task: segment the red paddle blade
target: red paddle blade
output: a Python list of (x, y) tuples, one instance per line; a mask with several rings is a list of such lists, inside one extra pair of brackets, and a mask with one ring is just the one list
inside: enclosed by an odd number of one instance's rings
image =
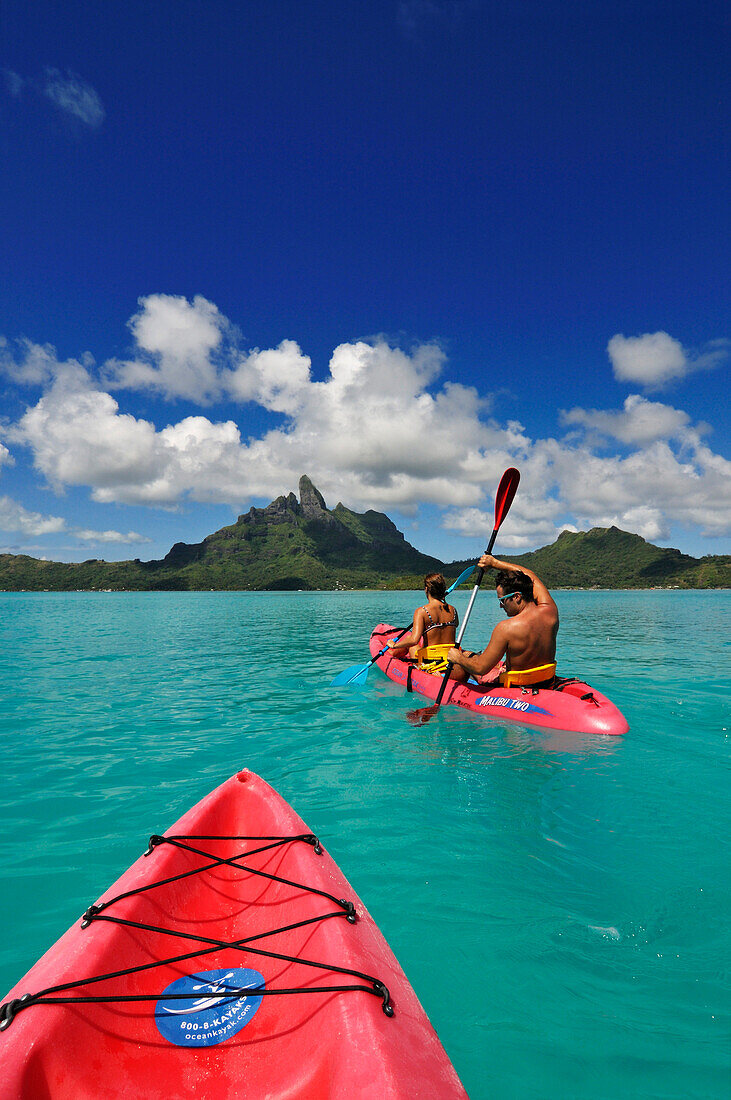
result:
[(411, 725), (418, 725), (427, 724), (434, 715), (438, 712), (439, 708), (435, 703), (429, 706), (415, 709), (408, 711), (406, 716), (408, 721)]
[(504, 472), (497, 490), (495, 501), (495, 530), (498, 530), (507, 514), (517, 491), (520, 479), (520, 472), (515, 468), (509, 468)]

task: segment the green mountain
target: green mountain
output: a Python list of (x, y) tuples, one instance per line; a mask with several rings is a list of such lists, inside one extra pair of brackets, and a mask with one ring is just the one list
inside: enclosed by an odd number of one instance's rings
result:
[[(81, 563), (48, 562), (21, 555), (0, 554), (0, 590), (76, 590), (99, 589), (130, 590), (297, 590), (355, 588), (420, 589), (424, 573), (440, 569), (452, 580), (469, 562), (445, 564), (413, 548), (386, 515), (370, 510), (360, 515), (340, 503), (330, 511), (308, 476), (300, 478), (299, 495), (280, 496), (264, 509), (251, 508), (247, 514), (196, 544), (176, 543), (162, 560), (109, 562), (94, 559)], [(613, 528), (561, 534), (555, 543), (525, 555), (507, 555), (510, 560), (533, 568), (550, 587), (644, 588), (656, 586), (690, 588), (731, 587), (731, 556), (712, 556), (696, 559), (672, 549), (658, 548), (636, 535)]]
[(191, 589), (248, 589), (291, 590), (390, 587), (404, 576), (442, 569), (441, 562), (414, 549), (385, 514), (370, 510), (360, 515), (339, 503), (331, 512), (309, 478), (303, 475), (299, 483), (300, 500), (293, 494), (279, 497), (264, 509), (253, 508), (230, 526), (225, 527), (196, 544), (176, 543), (163, 560), (108, 563), (97, 560), (71, 564), (41, 561), (26, 556), (0, 555), (0, 590), (128, 589), (132, 590)]
[[(549, 588), (571, 587), (626, 588), (670, 587), (689, 588), (731, 588), (731, 556), (708, 556), (696, 559), (675, 549), (657, 547), (635, 534), (628, 533), (613, 526), (609, 528), (594, 528), (587, 532), (563, 532), (554, 543), (532, 552), (520, 555), (504, 555), (513, 563), (526, 565), (539, 575)], [(458, 573), (467, 563), (455, 562), (446, 567), (450, 573)]]

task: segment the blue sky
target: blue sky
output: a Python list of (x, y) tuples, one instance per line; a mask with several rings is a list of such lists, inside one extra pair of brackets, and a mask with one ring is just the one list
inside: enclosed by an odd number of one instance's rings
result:
[(0, 550), (65, 560), (162, 556), (176, 540), (194, 541), (311, 476), (329, 503), (386, 511), (416, 546), (447, 560), (480, 553), (491, 530), (493, 492), (506, 465), (521, 469), (521, 489), (500, 536), (505, 555), (552, 542), (561, 530), (613, 524), (696, 555), (730, 552), (731, 511), (728, 395), (728, 17), (721, 2), (496, 3), (491, 0), (370, 0), (352, 3), (290, 0), (23, 3), (4, 0), (0, 85)]

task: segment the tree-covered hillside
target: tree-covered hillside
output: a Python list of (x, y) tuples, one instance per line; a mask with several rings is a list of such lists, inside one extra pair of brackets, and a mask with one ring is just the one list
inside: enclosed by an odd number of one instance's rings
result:
[[(255, 508), (197, 544), (176, 543), (162, 560), (107, 563), (96, 559), (80, 563), (47, 562), (21, 555), (0, 555), (0, 590), (208, 590), (298, 590), (352, 588), (421, 588), (424, 573), (440, 569), (452, 580), (470, 563), (465, 561), (446, 564), (413, 548), (386, 515), (371, 510), (359, 515), (340, 503), (331, 511), (308, 477), (300, 478), (299, 495), (280, 496), (264, 509)], [(527, 554), (504, 556), (534, 569), (550, 587), (634, 588), (659, 586), (689, 588), (731, 587), (731, 557), (717, 556), (696, 559), (672, 549), (658, 548), (636, 535), (613, 528), (576, 533), (563, 532), (553, 544)]]
[[(529, 553), (518, 555), (497, 553), (499, 558), (527, 566), (537, 573), (549, 588), (560, 587), (638, 588), (663, 587), (696, 588), (731, 587), (731, 556), (712, 556), (696, 559), (675, 549), (657, 547), (637, 535), (611, 527), (592, 529), (588, 532), (563, 532), (554, 543)], [(458, 574), (462, 562), (454, 562), (448, 568)]]

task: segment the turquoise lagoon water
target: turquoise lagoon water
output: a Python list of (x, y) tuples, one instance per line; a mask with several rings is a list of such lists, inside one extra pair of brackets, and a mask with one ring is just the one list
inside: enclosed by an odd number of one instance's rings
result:
[[(8, 989), (86, 907), (138, 856), (149, 833), (163, 831), (187, 808), (237, 769), (249, 766), (273, 784), (321, 837), (376, 919), (415, 988), (473, 1100), (484, 1098), (726, 1097), (729, 1083), (729, 973), (728, 646), (731, 635), (731, 598), (727, 592), (561, 592), (560, 672), (580, 674), (614, 700), (630, 721), (630, 733), (618, 739), (538, 732), (447, 707), (427, 726), (411, 727), (405, 714), (417, 701), (372, 669), (366, 689), (331, 689), (328, 682), (342, 667), (368, 659), (367, 636), (381, 618), (405, 626), (419, 597), (413, 593), (317, 593), (1, 594), (0, 669), (4, 700), (0, 866), (5, 931), (0, 948), (0, 989)], [(478, 597), (464, 643), (477, 648), (497, 618), (494, 594)]]

